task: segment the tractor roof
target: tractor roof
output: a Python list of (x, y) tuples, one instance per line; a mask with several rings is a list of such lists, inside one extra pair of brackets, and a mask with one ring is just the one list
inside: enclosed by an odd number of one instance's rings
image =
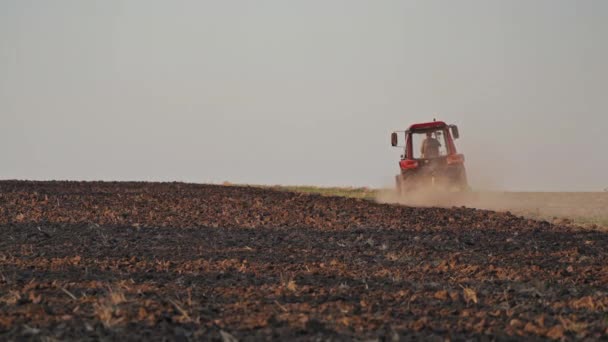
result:
[(447, 126), (446, 122), (440, 121), (432, 121), (434, 122), (420, 123), (411, 125), (409, 128), (410, 131), (419, 131), (423, 130), (432, 129), (443, 128)]

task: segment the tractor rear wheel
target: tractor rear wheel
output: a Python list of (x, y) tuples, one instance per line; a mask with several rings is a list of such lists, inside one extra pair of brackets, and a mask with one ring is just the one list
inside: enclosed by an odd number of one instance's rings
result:
[(464, 166), (458, 166), (458, 167), (454, 169), (450, 178), (452, 178), (450, 180), (451, 186), (456, 187), (458, 191), (469, 191), (469, 187), (466, 174), (466, 170), (465, 170)]
[(398, 195), (402, 195), (401, 177), (401, 175), (396, 175), (395, 178), (395, 182), (396, 188), (395, 188)]
[(396, 176), (396, 185), (397, 193), (402, 196), (403, 195), (415, 189), (415, 179), (414, 175), (410, 174), (402, 174)]

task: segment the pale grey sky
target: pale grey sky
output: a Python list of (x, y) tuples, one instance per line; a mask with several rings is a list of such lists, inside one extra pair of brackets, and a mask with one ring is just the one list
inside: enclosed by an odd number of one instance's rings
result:
[(389, 146), (389, 132), (435, 117), (461, 126), (460, 150), (466, 155), (472, 185), (515, 190), (601, 190), (608, 187), (608, 143), (604, 134), (608, 124), (608, 0), (404, 1), (352, 0), (162, 1), (0, 0), (0, 179), (149, 180), (173, 180), (199, 182), (380, 186), (392, 183), (400, 151)]

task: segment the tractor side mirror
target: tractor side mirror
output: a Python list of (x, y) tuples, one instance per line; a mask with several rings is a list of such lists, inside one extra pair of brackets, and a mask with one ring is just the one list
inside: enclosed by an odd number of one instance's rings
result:
[(391, 135), (391, 144), (394, 148), (395, 147), (398, 145), (398, 136), (396, 132), (393, 132)]
[(451, 125), (451, 129), (452, 133), (454, 139), (458, 139), (459, 137), (459, 131), (457, 126), (455, 125)]

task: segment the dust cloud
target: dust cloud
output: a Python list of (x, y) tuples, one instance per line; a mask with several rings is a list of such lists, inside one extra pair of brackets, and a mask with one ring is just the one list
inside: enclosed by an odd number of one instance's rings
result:
[[(597, 224), (608, 228), (608, 191), (601, 188), (596, 192), (565, 192), (564, 189), (587, 189), (584, 180), (588, 177), (582, 169), (572, 170), (570, 165), (554, 168), (552, 173), (547, 171), (547, 160), (552, 157), (540, 154), (535, 158), (521, 160), (513, 158), (509, 151), (512, 147), (499, 143), (507, 139), (475, 136), (458, 141), (459, 152), (464, 153), (466, 160), (465, 164), (468, 182), (473, 191), (465, 192), (452, 192), (436, 188), (425, 188), (399, 195), (395, 188), (394, 181), (385, 184), (385, 189), (378, 192), (376, 200), (381, 203), (393, 203), (411, 206), (428, 207), (465, 207), (498, 211), (509, 211), (514, 214), (532, 218), (546, 220), (557, 223), (565, 223), (570, 220), (580, 223)], [(577, 177), (569, 177), (566, 182), (560, 180), (565, 178), (557, 174), (566, 170)], [(535, 189), (549, 189), (549, 191), (535, 191)], [(494, 134), (502, 133), (494, 130)]]
[(500, 211), (508, 211), (514, 214), (532, 218), (546, 220), (556, 223), (569, 223), (574, 222), (592, 225), (597, 224), (608, 227), (608, 192), (510, 192), (488, 191), (454, 192), (435, 190), (419, 190), (400, 195), (393, 189), (384, 189), (378, 193), (376, 200), (381, 203), (393, 203), (411, 206), (428, 207), (463, 207)]

